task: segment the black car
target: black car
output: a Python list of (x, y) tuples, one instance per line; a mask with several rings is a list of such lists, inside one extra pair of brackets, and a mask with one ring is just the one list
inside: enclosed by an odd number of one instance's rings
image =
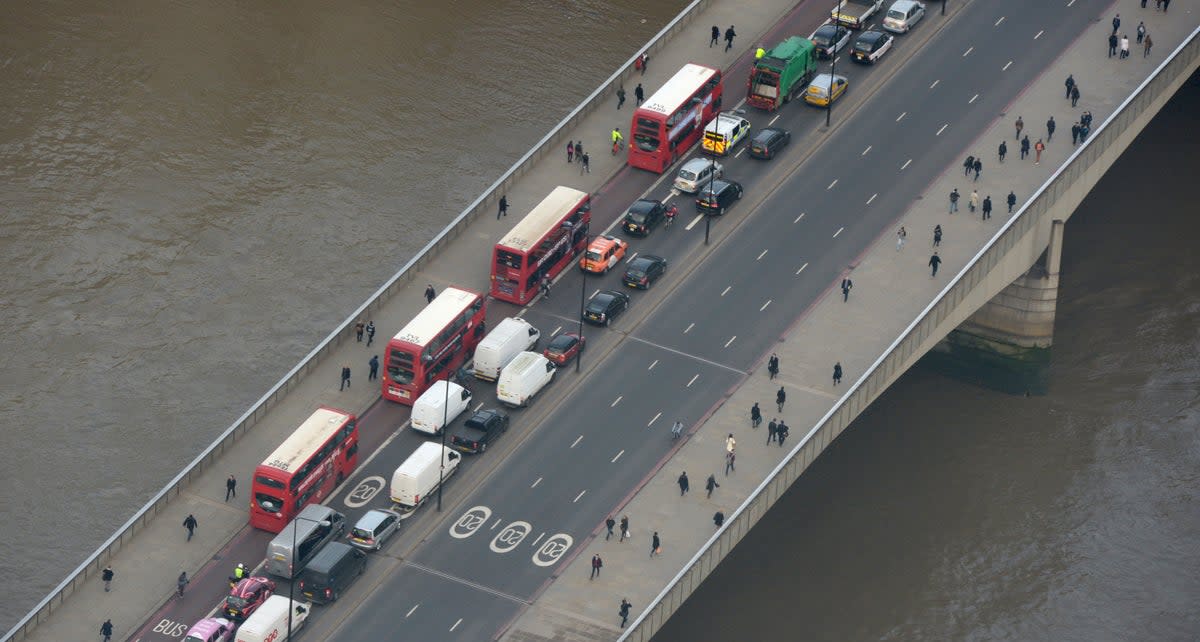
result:
[(625, 215), (622, 226), (625, 232), (634, 235), (645, 236), (649, 234), (651, 230), (663, 220), (666, 208), (662, 201), (648, 199), (640, 199), (630, 206)]
[(696, 207), (699, 212), (711, 214), (723, 215), (728, 207), (735, 201), (741, 198), (743, 194), (743, 188), (741, 184), (727, 179), (717, 179), (705, 187), (697, 194)]
[(872, 64), (884, 55), (891, 49), (894, 39), (891, 34), (881, 31), (868, 30), (862, 33), (856, 41), (853, 48), (852, 59), (857, 62)]
[(749, 153), (752, 157), (763, 159), (771, 159), (785, 146), (790, 142), (790, 132), (779, 128), (770, 127), (760, 130), (750, 141)]
[(451, 438), (451, 446), (463, 452), (473, 454), (485, 452), (489, 444), (497, 438), (508, 429), (509, 420), (508, 416), (498, 410), (486, 409), (477, 412), (460, 427)]
[(628, 308), (630, 301), (630, 297), (622, 292), (610, 290), (601, 290), (587, 302), (584, 314), (585, 320), (593, 324), (607, 326), (618, 316)]
[(667, 262), (664, 258), (653, 255), (640, 255), (630, 262), (622, 280), (627, 286), (640, 289), (648, 289), (652, 283), (665, 273)]
[(848, 44), (851, 37), (850, 29), (842, 25), (827, 23), (817, 29), (810, 38), (814, 45), (819, 58), (830, 58)]

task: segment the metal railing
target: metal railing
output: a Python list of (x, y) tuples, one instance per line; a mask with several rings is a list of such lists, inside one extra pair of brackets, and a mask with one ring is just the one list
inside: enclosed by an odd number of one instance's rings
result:
[(635, 72), (634, 61), (644, 53), (650, 55), (665, 46), (667, 38), (681, 29), (712, 0), (694, 0), (570, 112), (378, 289), (191, 462), (18, 622), (0, 641), (20, 640), (54, 613), (75, 590), (101, 570), (108, 560), (130, 540), (194, 479), (199, 476), (330, 354), (351, 336), (353, 324), (381, 307), (421, 269), (436, 257), (448, 243), (458, 237), (481, 212), (495, 207), (499, 197), (538, 160), (551, 151), (557, 154), (562, 138), (569, 136), (580, 121), (613, 96), (619, 84)]
[(1185, 81), (1197, 67), (1200, 56), (1200, 28), (1196, 29), (1163, 61), (1035, 193), (1018, 214), (1008, 221), (881, 355), (766, 477), (723, 525), (680, 570), (625, 631), (618, 641), (649, 641), (682, 604), (776, 502), (819, 454), (876, 398), (906, 369), (906, 364), (920, 352), (940, 326), (954, 314), (957, 308), (1021, 240), (1049, 218), (1062, 198), (1083, 197), (1070, 191), (1106, 154), (1110, 163), (1123, 150), (1112, 145), (1127, 134), (1126, 130), (1175, 84)]

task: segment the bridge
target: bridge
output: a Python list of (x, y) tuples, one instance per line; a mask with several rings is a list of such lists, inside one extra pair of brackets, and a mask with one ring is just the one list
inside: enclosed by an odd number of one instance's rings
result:
[[(636, 249), (672, 257), (671, 275), (612, 330), (592, 334), (582, 375), (561, 380), (536, 407), (514, 415), (514, 429), (502, 446), (473, 461), (448, 490), (443, 514), (424, 509), (341, 603), (320, 610), (305, 635), (315, 639), (376, 639), (381, 631), (403, 630), (435, 639), (648, 639), (831, 441), (910, 365), (934, 351), (947, 366), (977, 372), (984, 363), (1000, 385), (1037, 392), (1049, 345), (1064, 223), (1089, 189), (1197, 66), (1196, 18), (1144, 14), (1159, 53), (1118, 63), (1095, 55), (1107, 34), (1107, 3), (1082, 1), (1055, 3), (1017, 2), (1000, 10), (983, 2), (948, 3), (945, 16), (931, 15), (875, 68), (846, 70), (854, 85), (826, 128), (823, 115), (794, 104), (776, 120), (751, 112), (756, 129), (769, 122), (793, 131), (792, 149), (769, 165), (734, 158), (726, 164), (747, 187), (747, 197), (717, 223), (707, 246), (698, 225), (657, 232)], [(731, 97), (748, 71), (748, 54), (723, 60), (695, 34), (730, 21), (767, 41), (813, 29), (826, 10), (816, 5), (756, 2), (753, 9), (718, 1), (694, 3), (646, 47), (653, 64), (644, 81), (629, 65), (614, 74), (191, 464), (10, 632), (6, 639), (72, 639), (92, 634), (107, 612), (134, 639), (169, 639), (217, 604), (229, 563), (260, 558), (267, 536), (245, 529), (245, 511), (219, 501), (227, 473), (251, 470), (319, 401), (361, 410), (364, 452), (378, 451), (330, 502), (343, 510), (367, 478), (390, 472), (420, 440), (404, 427), (407, 412), (362, 389), (340, 395), (332, 386), (336, 364), (365, 362), (365, 350), (349, 337), (358, 318), (372, 317), (385, 335), (412, 316), (425, 283), (477, 285), (488, 271), (481, 251), (511, 222), (491, 220), (500, 193), (512, 203), (533, 204), (556, 183), (596, 189), (596, 221), (616, 221), (624, 206), (643, 193), (665, 196), (660, 181), (595, 154), (595, 177), (584, 181), (556, 155), (566, 139), (602, 140), (611, 126), (613, 93), (620, 83), (660, 82), (688, 59), (727, 65)], [(560, 563), (546, 568), (487, 551), (487, 538), (447, 538), (452, 523), (479, 505), (501, 522), (526, 521), (549, 534), (566, 533), (574, 542)], [(1028, 133), (1044, 132), (1040, 119), (1052, 113), (1066, 116), (1039, 165), (1020, 159), (1011, 135), (1015, 115), (1025, 115)], [(546, 331), (574, 322), (576, 303), (557, 296), (531, 306), (524, 316)], [(992, 221), (946, 211), (946, 196), (953, 187), (995, 196)], [(793, 426), (794, 441), (780, 448), (747, 424), (753, 402)], [(604, 540), (601, 523), (607, 514), (630, 514), (635, 538), (624, 546)], [(96, 576), (108, 562), (122, 569), (121, 604), (105, 603)], [(1092, 134), (1082, 146), (1066, 145), (1070, 121), (1084, 108), (1096, 114)], [(944, 228), (941, 272), (930, 276), (928, 234), (935, 224)], [(196, 578), (186, 600), (167, 600), (177, 566)], [(1086, 96), (1075, 111), (1063, 102), (1061, 81), (1073, 72)], [(969, 153), (986, 159), (978, 182), (959, 173), (958, 160)], [(189, 512), (201, 519), (198, 540), (186, 545), (177, 524)], [(678, 415), (690, 426), (685, 441), (667, 441), (663, 423)], [(737, 470), (722, 475), (724, 438), (737, 435)], [(624, 633), (614, 615), (622, 596), (636, 605)], [(592, 553), (606, 559), (603, 580), (584, 579)], [(693, 474), (693, 494), (682, 499), (674, 483), (681, 469)], [(762, 364), (774, 352), (784, 361), (780, 378), (769, 381)], [(663, 533), (663, 556), (647, 558), (648, 534)], [(697, 496), (710, 471), (722, 484), (711, 499)], [(585, 286), (574, 273), (555, 285), (555, 294)], [(845, 384), (834, 386), (829, 372), (836, 361), (844, 368)], [(1010, 159), (996, 163), (995, 144), (1009, 140)], [(856, 283), (846, 301), (835, 287), (845, 277)], [(1011, 216), (1002, 197), (1010, 190), (1021, 195)], [(771, 406), (780, 385), (788, 394), (783, 411)], [(903, 224), (911, 237), (897, 249), (895, 231)], [(710, 520), (715, 508), (727, 515), (719, 529)], [(518, 311), (493, 304), (493, 317)]]

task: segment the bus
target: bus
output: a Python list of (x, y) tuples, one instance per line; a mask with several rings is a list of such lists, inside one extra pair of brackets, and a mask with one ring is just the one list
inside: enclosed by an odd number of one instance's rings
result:
[(381, 395), (386, 399), (411, 406), (430, 385), (439, 379), (449, 379), (473, 352), (485, 332), (485, 299), (478, 293), (455, 287), (447, 287), (387, 343)]
[(490, 295), (497, 299), (521, 305), (531, 301), (537, 293), (539, 283), (543, 277), (552, 279), (569, 266), (586, 247), (590, 222), (590, 194), (567, 187), (558, 186), (495, 245), (492, 269)]
[(256, 467), (251, 486), (250, 525), (274, 533), (280, 532), (306, 505), (323, 500), (356, 468), (358, 461), (358, 433), (356, 415), (332, 407), (321, 406), (262, 463)]
[(723, 78), (720, 70), (688, 63), (635, 111), (632, 119), (628, 161), (631, 166), (661, 173), (681, 156), (697, 141), (704, 127), (720, 110), (723, 92)]

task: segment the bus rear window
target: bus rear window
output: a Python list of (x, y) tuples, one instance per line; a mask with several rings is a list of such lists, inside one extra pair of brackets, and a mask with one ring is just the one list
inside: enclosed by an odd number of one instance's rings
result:
[(286, 487), (283, 482), (270, 478), (262, 476), (256, 476), (255, 482), (264, 486), (273, 488), (282, 489)]

